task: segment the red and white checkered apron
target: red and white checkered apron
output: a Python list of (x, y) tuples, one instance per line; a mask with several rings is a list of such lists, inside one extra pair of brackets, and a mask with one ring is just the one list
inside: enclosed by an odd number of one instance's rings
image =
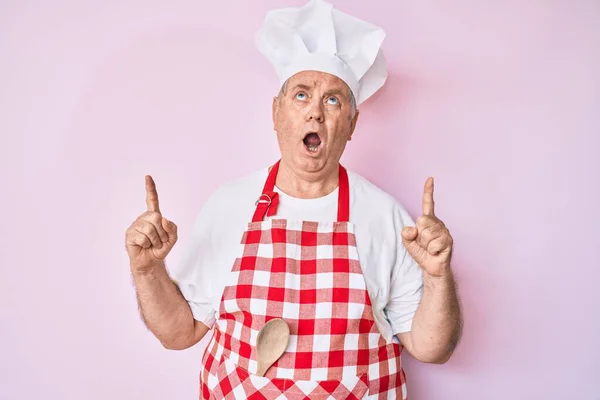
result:
[[(349, 221), (349, 189), (347, 171), (340, 165), (338, 212), (338, 221), (328, 223), (277, 219), (264, 221), (265, 215), (272, 216), (276, 214), (278, 195), (273, 191), (279, 165), (278, 161), (271, 170), (253, 217), (242, 237), (242, 249), (235, 261), (221, 299), (219, 314), (212, 337), (203, 356), (200, 395), (201, 399), (406, 399), (405, 379), (400, 360), (401, 346), (399, 341), (386, 342), (374, 321), (370, 299), (359, 262), (353, 225)], [(261, 328), (272, 318), (283, 318), (290, 327), (289, 344), (285, 353), (266, 373), (264, 377), (257, 376), (256, 338)]]

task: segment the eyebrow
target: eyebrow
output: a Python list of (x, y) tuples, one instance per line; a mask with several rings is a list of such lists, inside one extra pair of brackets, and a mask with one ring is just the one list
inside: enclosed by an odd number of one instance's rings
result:
[[(349, 99), (349, 95), (348, 95), (344, 93), (339, 89), (332, 89), (324, 93), (324, 97), (332, 95), (339, 95), (339, 96), (344, 98), (345, 99)], [(297, 84), (293, 87), (292, 91), (299, 89), (307, 90), (308, 91), (312, 90), (313, 89), (309, 86), (304, 84)]]
[(327, 91), (324, 95), (324, 96), (328, 96), (336, 94), (344, 98), (348, 98), (349, 96), (338, 89), (334, 89)]
[(292, 91), (295, 91), (296, 89), (311, 90), (311, 87), (308, 86), (304, 84), (297, 84), (293, 87)]

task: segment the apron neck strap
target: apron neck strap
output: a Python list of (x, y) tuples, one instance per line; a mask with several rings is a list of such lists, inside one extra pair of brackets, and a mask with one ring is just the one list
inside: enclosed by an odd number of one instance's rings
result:
[[(258, 222), (263, 221), (266, 215), (270, 217), (276, 214), (279, 203), (279, 198), (278, 193), (274, 191), (277, 176), (281, 159), (271, 168), (261, 195), (256, 203), (256, 209), (253, 217), (252, 222)], [(339, 180), (338, 203), (338, 214), (337, 216), (338, 222), (349, 222), (349, 183), (346, 169), (340, 163), (339, 168)]]

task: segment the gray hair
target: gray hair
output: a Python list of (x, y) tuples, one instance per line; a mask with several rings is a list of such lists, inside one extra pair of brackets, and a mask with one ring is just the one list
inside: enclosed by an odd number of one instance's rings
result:
[[(352, 117), (353, 119), (357, 109), (356, 99), (353, 92), (349, 88), (349, 92), (351, 104), (351, 119)], [(277, 97), (279, 101), (287, 92), (287, 88), (289, 79), (283, 83), (283, 84), (281, 88)]]

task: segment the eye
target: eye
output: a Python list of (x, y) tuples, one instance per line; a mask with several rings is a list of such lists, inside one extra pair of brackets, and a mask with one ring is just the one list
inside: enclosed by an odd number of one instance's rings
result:
[(297, 98), (295, 99), (302, 100), (306, 99), (306, 94), (303, 92), (298, 92), (295, 97)]
[(332, 96), (327, 99), (328, 104), (334, 105), (338, 105), (339, 104), (339, 100), (335, 97)]

